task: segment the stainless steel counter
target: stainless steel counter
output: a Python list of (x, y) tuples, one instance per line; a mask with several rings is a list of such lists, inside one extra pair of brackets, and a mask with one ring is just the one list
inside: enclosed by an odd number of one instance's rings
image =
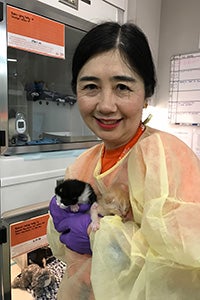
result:
[(45, 152), (54, 151), (72, 150), (75, 149), (85, 149), (90, 148), (95, 145), (102, 142), (101, 141), (101, 140), (93, 138), (94, 139), (89, 140), (82, 137), (82, 141), (78, 138), (77, 140), (75, 137), (70, 137), (68, 142), (64, 142), (52, 144), (39, 144), (24, 146), (19, 146), (9, 147), (5, 149), (1, 152), (1, 155), (3, 155), (7, 156), (20, 154), (27, 153)]

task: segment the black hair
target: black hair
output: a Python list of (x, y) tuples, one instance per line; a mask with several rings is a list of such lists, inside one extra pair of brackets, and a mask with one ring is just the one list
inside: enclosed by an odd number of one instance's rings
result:
[(75, 51), (72, 63), (72, 91), (76, 94), (77, 77), (81, 69), (88, 60), (98, 54), (109, 51), (113, 49), (118, 49), (122, 57), (129, 66), (143, 79), (145, 88), (145, 98), (149, 97), (153, 95), (156, 84), (156, 79), (154, 63), (148, 41), (145, 35), (138, 26), (130, 22), (121, 25), (116, 22), (104, 22), (91, 29), (81, 40)]

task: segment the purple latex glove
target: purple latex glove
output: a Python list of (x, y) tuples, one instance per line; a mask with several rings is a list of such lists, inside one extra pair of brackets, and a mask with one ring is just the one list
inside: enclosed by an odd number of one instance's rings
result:
[(70, 249), (81, 254), (91, 254), (90, 244), (89, 237), (87, 233), (87, 229), (90, 223), (91, 223), (91, 219), (90, 214), (86, 212), (90, 209), (90, 205), (86, 204), (81, 204), (78, 212), (71, 212), (69, 208), (67, 209), (63, 209), (58, 205), (56, 199), (55, 195), (51, 200), (49, 208), (50, 209), (50, 213), (53, 219), (54, 225), (57, 231), (61, 233), (60, 237), (60, 241), (66, 245)]

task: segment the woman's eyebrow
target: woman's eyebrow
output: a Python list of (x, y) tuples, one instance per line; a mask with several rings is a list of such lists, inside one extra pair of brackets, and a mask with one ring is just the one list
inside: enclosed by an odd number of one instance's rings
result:
[(94, 76), (84, 76), (79, 79), (80, 82), (89, 81), (99, 81), (99, 78)]
[[(111, 79), (111, 80), (118, 81), (134, 82), (136, 82), (136, 79), (130, 76), (122, 75), (115, 75), (117, 76), (113, 76)], [(100, 81), (100, 79), (98, 77), (94, 76), (84, 76), (79, 79), (80, 82), (89, 81)]]
[(112, 80), (119, 81), (134, 82), (136, 82), (136, 79), (130, 76), (122, 75), (118, 75), (111, 77), (114, 79)]

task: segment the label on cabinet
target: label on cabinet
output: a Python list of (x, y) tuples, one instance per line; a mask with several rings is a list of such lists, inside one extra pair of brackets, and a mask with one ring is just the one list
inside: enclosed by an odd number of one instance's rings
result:
[(7, 5), (7, 20), (8, 42), (8, 46), (35, 53), (40, 54), (47, 56), (51, 56), (57, 58), (65, 59), (65, 29), (64, 24), (60, 23), (38, 15), (19, 9)]
[(18, 222), (10, 225), (10, 236), (11, 254), (11, 258), (13, 258), (28, 252), (30, 252), (36, 249), (46, 245), (48, 244), (46, 234), (47, 222), (49, 217), (48, 213), (44, 215), (40, 216), (23, 221)]

